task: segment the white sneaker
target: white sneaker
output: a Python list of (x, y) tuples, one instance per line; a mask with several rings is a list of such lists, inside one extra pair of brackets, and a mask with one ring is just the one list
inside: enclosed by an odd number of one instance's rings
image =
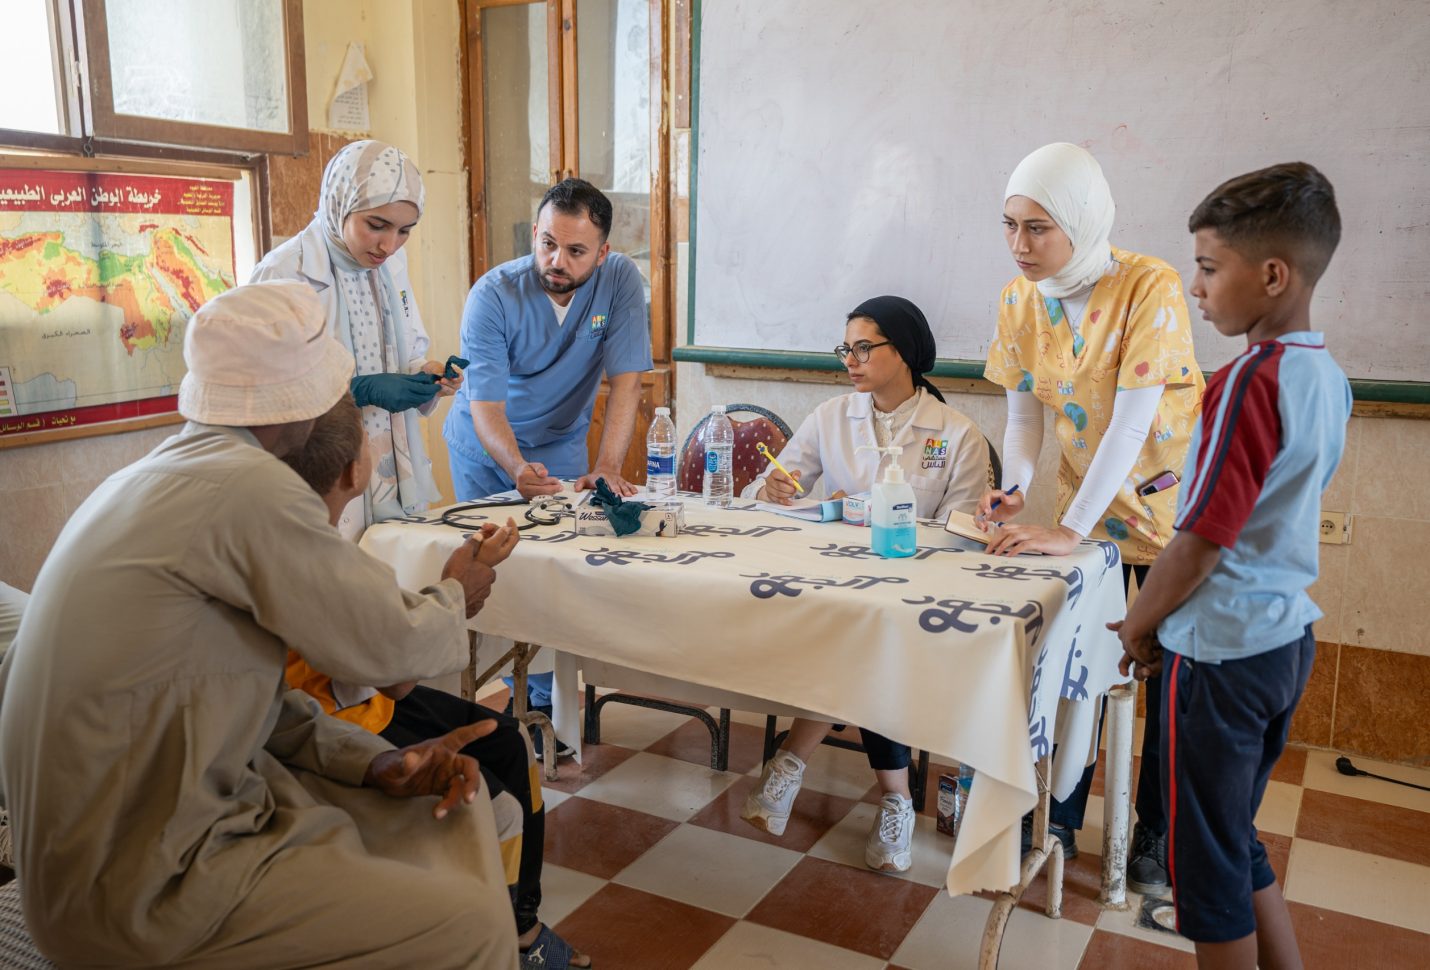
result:
[(866, 842), (865, 859), (868, 866), (873, 870), (900, 872), (907, 871), (911, 866), (911, 843), (915, 820), (915, 814), (912, 801), (894, 793), (887, 793), (881, 799), (873, 827)]
[(740, 816), (756, 828), (776, 836), (783, 835), (790, 813), (793, 801), (801, 786), (805, 763), (790, 752), (781, 750), (766, 764), (759, 786), (748, 795)]

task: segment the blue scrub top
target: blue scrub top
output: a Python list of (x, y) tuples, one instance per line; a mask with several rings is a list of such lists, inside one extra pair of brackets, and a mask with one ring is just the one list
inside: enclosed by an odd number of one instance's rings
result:
[(461, 355), (472, 361), (444, 424), (444, 435), (456, 461), (459, 456), (495, 468), (476, 436), (469, 405), (473, 401), (506, 401), (506, 416), (526, 459), (546, 461), (551, 475), (573, 478), (587, 472), (585, 439), (601, 377), (652, 369), (647, 303), (639, 271), (629, 257), (615, 252), (574, 292), (564, 323), (558, 326), (551, 302), (538, 277), (533, 254), (513, 260), (488, 271), (471, 289), (464, 309), (460, 337)]

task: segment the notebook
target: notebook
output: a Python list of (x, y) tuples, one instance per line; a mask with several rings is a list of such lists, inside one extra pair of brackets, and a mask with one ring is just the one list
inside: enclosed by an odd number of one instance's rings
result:
[(980, 529), (975, 519), (972, 515), (954, 509), (949, 511), (949, 515), (944, 527), (947, 532), (986, 545), (997, 535), (995, 523), (994, 531), (986, 532)]
[(825, 500), (809, 499), (796, 499), (789, 505), (759, 502), (754, 506), (758, 510), (814, 522), (838, 521), (842, 519), (842, 499)]

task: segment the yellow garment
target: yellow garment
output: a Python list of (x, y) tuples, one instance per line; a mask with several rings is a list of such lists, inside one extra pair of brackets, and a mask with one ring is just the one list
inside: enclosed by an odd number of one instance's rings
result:
[(395, 701), (380, 693), (359, 704), (339, 709), (332, 690), (331, 678), (315, 670), (295, 651), (288, 650), (285, 668), (285, 681), (289, 689), (302, 690), (318, 701), (325, 713), (357, 725), (377, 735), (390, 724), (394, 713)]
[(1188, 312), (1179, 275), (1164, 261), (1114, 248), (1112, 268), (1093, 286), (1077, 333), (1073, 331), (1058, 300), (1043, 297), (1034, 283), (1019, 275), (1002, 292), (996, 337), (989, 351), (984, 377), (1006, 388), (1034, 393), (1055, 415), (1055, 428), (1061, 454), (1057, 507), (1059, 521), (1080, 486), (1111, 419), (1116, 390), (1166, 385), (1148, 436), (1130, 475), (1088, 538), (1115, 540), (1126, 563), (1150, 563), (1172, 538), (1178, 486), (1141, 498), (1134, 489), (1169, 469), (1181, 477), (1191, 433), (1200, 411), (1205, 381), (1195, 359)]

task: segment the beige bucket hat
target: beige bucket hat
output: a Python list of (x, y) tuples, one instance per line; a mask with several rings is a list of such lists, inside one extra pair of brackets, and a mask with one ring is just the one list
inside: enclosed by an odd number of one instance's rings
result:
[(178, 409), (185, 418), (207, 424), (246, 427), (310, 420), (328, 411), (347, 390), (355, 368), (353, 356), (328, 332), (321, 300), (306, 283), (283, 280), (247, 284), (225, 292), (200, 306), (188, 324), (183, 345), (188, 372), (180, 385)]

